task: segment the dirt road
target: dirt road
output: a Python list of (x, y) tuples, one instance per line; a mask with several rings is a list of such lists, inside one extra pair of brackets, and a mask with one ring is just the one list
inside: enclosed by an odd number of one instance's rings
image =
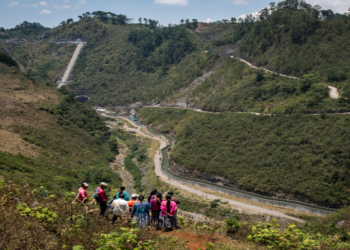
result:
[[(264, 68), (258, 67), (255, 66), (245, 60), (231, 56), (231, 58), (234, 58), (243, 62), (252, 68), (257, 69), (259, 68), (260, 69), (264, 70), (266, 72), (273, 73), (277, 74), (277, 73)], [(338, 99), (339, 97), (338, 89), (332, 86), (326, 85), (330, 90), (330, 97), (334, 99)], [(282, 74), (278, 74), (281, 76), (290, 78), (295, 79), (300, 79), (297, 77), (295, 77)]]
[(155, 171), (156, 175), (160, 177), (163, 181), (168, 183), (179, 188), (211, 200), (219, 199), (224, 202), (228, 202), (229, 204), (234, 206), (240, 210), (247, 210), (252, 213), (257, 214), (269, 214), (267, 215), (282, 217), (294, 220), (300, 222), (304, 222), (303, 220), (289, 216), (282, 212), (269, 209), (236, 201), (221, 197), (216, 195), (210, 194), (211, 191), (205, 192), (198, 190), (194, 187), (191, 187), (178, 182), (167, 177), (161, 170), (161, 150), (168, 145), (168, 142), (164, 139), (147, 133), (147, 134), (141, 131), (141, 127), (137, 125), (137, 124), (126, 118), (118, 117), (118, 119), (127, 121), (137, 128), (130, 128), (124, 124), (124, 129), (128, 131), (133, 131), (137, 133), (142, 136), (150, 138), (159, 141), (160, 145), (159, 149), (155, 154), (154, 159), (155, 167)]

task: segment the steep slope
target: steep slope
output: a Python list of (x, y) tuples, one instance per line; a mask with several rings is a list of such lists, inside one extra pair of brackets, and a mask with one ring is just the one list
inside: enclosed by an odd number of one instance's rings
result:
[(101, 181), (107, 181), (116, 186), (121, 183), (120, 177), (109, 169), (109, 162), (114, 160), (117, 150), (116, 144), (110, 136), (108, 129), (92, 109), (75, 101), (73, 93), (68, 92), (63, 88), (60, 93), (54, 88), (47, 87), (39, 84), (23, 73), (15, 66), (10, 67), (0, 62), (0, 155), (0, 175), (4, 176), (6, 180), (12, 180), (18, 183), (28, 182), (34, 187), (44, 186), (55, 193), (60, 193), (76, 189), (83, 180), (95, 185)]
[(219, 46), (230, 43), (235, 55), (244, 59), (251, 61), (254, 65), (266, 67), (274, 71), (299, 77), (305, 74), (313, 73), (320, 75), (320, 81), (329, 83), (328, 85), (338, 86), (342, 91), (343, 97), (348, 97), (349, 61), (349, 50), (348, 41), (350, 36), (349, 25), (346, 15), (335, 14), (329, 10), (323, 10), (309, 5), (303, 1), (283, 1), (268, 9), (263, 10), (257, 21), (249, 17), (232, 28), (232, 34), (228, 35), (224, 38), (214, 41), (213, 44)]
[(205, 54), (201, 48), (203, 44), (193, 32), (192, 30), (184, 25), (159, 28), (154, 28), (136, 24), (117, 25), (95, 18), (85, 18), (77, 22), (51, 30), (51, 36), (35, 44), (25, 43), (20, 45), (14, 44), (2, 44), (13, 56), (29, 69), (33, 69), (33, 76), (43, 78), (48, 81), (54, 82), (63, 75), (63, 71), (67, 66), (75, 46), (66, 44), (49, 44), (48, 41), (61, 41), (61, 39), (72, 40), (80, 38), (88, 43), (83, 49), (71, 76), (72, 81), (67, 87), (74, 89), (88, 89), (92, 97), (90, 103), (98, 105), (117, 105), (139, 101), (148, 102), (161, 100), (175, 91), (189, 84), (197, 77), (208, 71), (216, 62), (217, 57), (211, 53)]
[(140, 111), (139, 116), (142, 122), (151, 124), (153, 128), (162, 132), (175, 133), (175, 146), (171, 152), (172, 170), (176, 173), (183, 176), (209, 180), (222, 185), (232, 186), (267, 195), (312, 202), (325, 206), (338, 207), (349, 204), (350, 202), (346, 194), (350, 186), (349, 177), (349, 134), (347, 130), (350, 120), (348, 116), (330, 115), (313, 116), (307, 115), (295, 115), (259, 116), (247, 114), (214, 114), (200, 113), (189, 110), (177, 109), (146, 108)]

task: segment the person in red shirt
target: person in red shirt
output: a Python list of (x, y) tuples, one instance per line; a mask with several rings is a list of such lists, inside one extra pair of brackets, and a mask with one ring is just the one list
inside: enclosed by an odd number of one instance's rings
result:
[(81, 183), (81, 188), (79, 188), (78, 193), (77, 200), (82, 203), (86, 203), (88, 200), (88, 195), (86, 191), (86, 189), (87, 189), (89, 185), (87, 183), (83, 183), (82, 185)]
[(104, 182), (103, 181), (97, 189), (96, 192), (98, 196), (98, 199), (100, 207), (100, 215), (104, 216), (107, 208), (107, 197), (105, 191), (104, 191), (107, 186), (107, 183)]

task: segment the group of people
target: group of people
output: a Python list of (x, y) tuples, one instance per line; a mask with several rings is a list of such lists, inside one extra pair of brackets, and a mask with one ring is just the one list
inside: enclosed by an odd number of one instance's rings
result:
[[(177, 205), (181, 203), (178, 198), (174, 197), (174, 193), (170, 191), (166, 193), (165, 197), (154, 188), (148, 196), (146, 201), (143, 195), (132, 194), (130, 199), (129, 193), (126, 191), (124, 186), (120, 186), (120, 191), (107, 203), (108, 199), (105, 190), (108, 183), (102, 182), (93, 195), (94, 200), (98, 202), (100, 206), (100, 215), (104, 216), (107, 210), (113, 214), (112, 223), (119, 219), (130, 218), (134, 220), (138, 228), (145, 228), (150, 225), (155, 227), (158, 230), (164, 229), (168, 231), (177, 227), (177, 212), (178, 208)], [(88, 184), (83, 183), (78, 191), (78, 194), (75, 200), (84, 204), (88, 202), (88, 195), (86, 191)]]

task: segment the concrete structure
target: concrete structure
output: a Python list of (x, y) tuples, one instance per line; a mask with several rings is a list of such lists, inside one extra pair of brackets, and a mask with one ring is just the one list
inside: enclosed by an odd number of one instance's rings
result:
[(79, 43), (78, 43), (77, 47), (71, 59), (69, 64), (61, 81), (57, 88), (59, 88), (67, 84), (67, 82), (74, 67), (76, 62), (83, 47), (86, 43), (85, 42), (81, 42)]

